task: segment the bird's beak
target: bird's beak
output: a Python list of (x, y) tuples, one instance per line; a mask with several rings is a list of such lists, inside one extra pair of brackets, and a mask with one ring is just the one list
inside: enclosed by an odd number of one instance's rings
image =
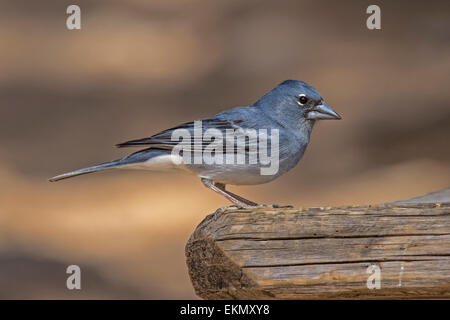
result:
[(340, 120), (341, 116), (338, 114), (330, 107), (327, 104), (323, 103), (314, 107), (309, 111), (307, 112), (306, 119), (313, 120), (318, 120), (335, 119)]

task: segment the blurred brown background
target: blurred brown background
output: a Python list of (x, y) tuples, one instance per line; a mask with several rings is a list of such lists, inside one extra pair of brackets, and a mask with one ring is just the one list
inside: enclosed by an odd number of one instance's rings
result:
[[(184, 246), (190, 234), (202, 219), (217, 208), (228, 204), (225, 199), (204, 188), (196, 177), (157, 173), (125, 171), (102, 173), (51, 184), (45, 180), (56, 174), (120, 157), (131, 151), (114, 149), (115, 143), (151, 135), (169, 126), (212, 115), (230, 107), (251, 104), (281, 81), (291, 78), (306, 81), (315, 87), (332, 107), (343, 116), (343, 121), (324, 121), (315, 127), (310, 145), (300, 165), (278, 180), (266, 185), (230, 189), (258, 202), (313, 206), (377, 203), (407, 198), (450, 186), (450, 108), (449, 104), (450, 56), (450, 6), (448, 1), (377, 1), (382, 13), (382, 31), (370, 31), (366, 27), (368, 1), (258, 0), (236, 1), (184, 0), (76, 1), (81, 8), (82, 30), (66, 30), (66, 8), (72, 1), (0, 1), (0, 298), (195, 298), (184, 263)], [(65, 288), (65, 269), (72, 263), (82, 268), (82, 291), (70, 291)]]

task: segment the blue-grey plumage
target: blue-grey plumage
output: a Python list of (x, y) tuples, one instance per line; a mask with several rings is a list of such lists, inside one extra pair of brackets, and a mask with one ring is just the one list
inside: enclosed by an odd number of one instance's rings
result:
[[(179, 141), (173, 138), (174, 131), (181, 130), (195, 136), (197, 127), (195, 122), (191, 122), (166, 130), (148, 138), (133, 140), (116, 145), (120, 147), (143, 146), (148, 147), (121, 159), (63, 174), (50, 179), (51, 182), (79, 175), (103, 170), (120, 168), (156, 170), (168, 170), (179, 169), (193, 173), (200, 177), (205, 185), (224, 196), (237, 205), (243, 207), (253, 206), (257, 204), (225, 190), (225, 184), (240, 185), (249, 185), (266, 183), (279, 177), (295, 166), (302, 157), (309, 142), (311, 132), (316, 120), (329, 119), (341, 119), (341, 117), (328, 106), (316, 90), (304, 82), (295, 80), (286, 80), (269, 92), (251, 106), (233, 108), (222, 112), (212, 117), (201, 120), (201, 134), (215, 130), (223, 135), (222, 147), (224, 151), (229, 139), (226, 133), (231, 130), (245, 136), (245, 132), (264, 130), (277, 133), (277, 170), (270, 174), (261, 174), (262, 165), (260, 161), (251, 163), (247, 161), (243, 163), (216, 163), (196, 163), (188, 162), (182, 156), (173, 152)], [(244, 148), (236, 148), (232, 149), (234, 156), (242, 156), (248, 160), (259, 147), (259, 140), (252, 140), (248, 137)], [(204, 151), (210, 141), (201, 141), (200, 145), (193, 142), (188, 142), (193, 151)], [(270, 140), (267, 149), (275, 142)], [(225, 153), (230, 152), (227, 148)]]

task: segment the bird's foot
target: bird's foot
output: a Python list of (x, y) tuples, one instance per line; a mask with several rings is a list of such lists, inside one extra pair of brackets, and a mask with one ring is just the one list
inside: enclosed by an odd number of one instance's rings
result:
[(248, 207), (251, 208), (267, 208), (271, 209), (282, 208), (293, 208), (293, 206), (291, 205), (286, 205), (282, 206), (277, 204), (259, 204), (259, 205), (252, 207)]
[[(290, 209), (294, 207), (291, 205), (284, 205), (284, 206), (276, 204), (257, 204), (255, 205), (240, 205), (239, 208), (244, 209), (253, 209), (266, 208), (270, 209), (283, 208)], [(235, 208), (237, 206), (230, 206)]]
[(217, 219), (219, 215), (228, 213), (236, 210), (243, 209), (251, 210), (252, 209), (259, 209), (263, 208), (268, 209), (278, 209), (280, 208), (291, 209), (294, 207), (291, 205), (286, 205), (282, 206), (277, 204), (266, 205), (268, 204), (258, 204), (253, 206), (244, 204), (240, 204), (242, 205), (235, 205), (225, 206), (217, 209), (212, 215), (213, 219), (215, 220)]
[(225, 206), (217, 209), (214, 213), (214, 214), (219, 213), (223, 213), (228, 211), (241, 209), (241, 207), (240, 206), (232, 205), (228, 205), (230, 206)]
[(274, 208), (282, 208), (291, 209), (294, 207), (291, 205), (284, 205), (272, 204), (271, 207)]

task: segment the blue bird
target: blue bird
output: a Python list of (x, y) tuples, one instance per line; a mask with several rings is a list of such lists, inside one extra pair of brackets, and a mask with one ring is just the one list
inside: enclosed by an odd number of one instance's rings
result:
[(279, 177), (294, 167), (302, 157), (309, 142), (312, 129), (317, 120), (342, 119), (339, 115), (325, 103), (323, 99), (315, 89), (306, 83), (298, 80), (286, 80), (266, 94), (251, 106), (238, 107), (221, 112), (212, 117), (179, 125), (146, 138), (128, 141), (117, 145), (119, 147), (146, 147), (126, 157), (53, 177), (49, 181), (56, 181), (93, 172), (112, 169), (179, 170), (192, 173), (200, 177), (204, 185), (225, 197), (237, 206), (245, 208), (258, 206), (258, 204), (226, 190), (226, 185), (255, 185), (269, 182)]

